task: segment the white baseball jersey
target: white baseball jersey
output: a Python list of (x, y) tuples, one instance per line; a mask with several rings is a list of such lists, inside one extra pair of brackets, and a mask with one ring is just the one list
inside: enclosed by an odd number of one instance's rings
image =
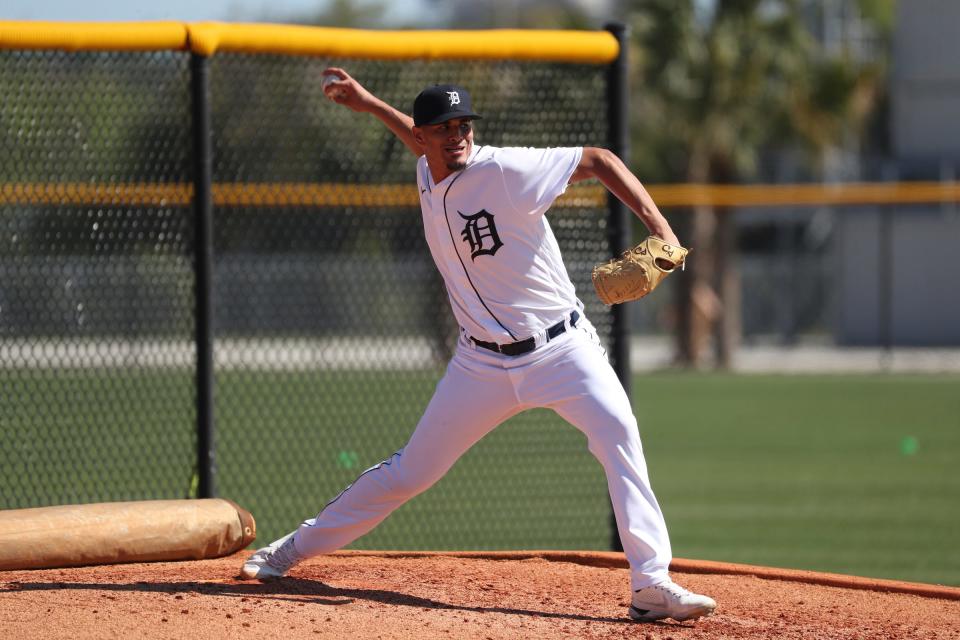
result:
[(444, 280), (455, 317), (469, 335), (481, 340), (502, 343), (525, 339), (562, 320), (577, 304), (576, 293), (563, 264), (557, 241), (544, 215), (556, 198), (563, 193), (582, 156), (582, 148), (501, 148), (474, 145), (465, 168), (434, 184), (424, 155), (418, 161), (417, 174), (425, 235), (434, 260)]

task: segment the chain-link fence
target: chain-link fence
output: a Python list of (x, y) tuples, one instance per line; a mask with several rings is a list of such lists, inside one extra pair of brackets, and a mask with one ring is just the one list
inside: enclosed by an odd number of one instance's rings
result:
[(184, 204), (137, 198), (138, 185), (182, 184), (190, 178), (188, 59), (183, 53), (78, 53), (2, 51), (0, 59), (0, 235), (0, 506), (7, 508), (77, 502), (181, 496), (188, 494), (194, 465), (193, 288), (190, 208)]
[[(604, 146), (608, 140), (607, 65), (503, 61), (393, 61), (221, 53), (209, 59), (214, 204), (212, 285), (216, 492), (241, 503), (256, 515), (262, 539), (271, 539), (311, 516), (359, 474), (404, 445), (450, 356), (457, 329), (424, 240), (413, 177), (415, 159), (382, 125), (324, 99), (318, 80), (325, 65), (342, 66), (389, 103), (409, 112), (415, 94), (429, 83), (451, 81), (469, 87), (484, 119), (476, 125), (477, 143), (504, 146)], [(0, 137), (7, 152), (0, 161), (0, 376), (4, 410), (0, 418), (0, 508), (111, 500), (188, 497), (197, 494), (197, 368), (194, 216), (190, 54), (181, 52), (87, 53), (0, 51)], [(610, 542), (609, 506), (603, 474), (579, 432), (548, 411), (532, 411), (509, 421), (470, 451), (434, 489), (414, 500), (354, 546), (386, 548), (606, 548)], [(590, 295), (589, 267), (611, 255), (605, 199), (573, 192), (548, 214), (572, 277), (603, 340), (611, 340), (611, 314)]]
[[(405, 202), (323, 207), (270, 205), (272, 185), (321, 182), (362, 204), (365, 198), (384, 200), (371, 184), (411, 184), (416, 158), (375, 120), (326, 101), (316, 80), (329, 60), (220, 54), (211, 60), (215, 154), (214, 182), (263, 185), (260, 203), (218, 207), (215, 226), (216, 398), (221, 493), (239, 498), (277, 533), (316, 511), (366, 468), (390, 456), (411, 433), (449, 357), (457, 329), (424, 239), (414, 187)], [(610, 536), (603, 474), (586, 451), (583, 437), (549, 412), (535, 412), (505, 424), (469, 453), (438, 486), (405, 506), (356, 546), (370, 547), (471, 548), (525, 546), (606, 546)], [(382, 62), (337, 60), (383, 100), (409, 111), (418, 88), (451, 79), (470, 88), (483, 119), (475, 125), (478, 144), (551, 146), (602, 144), (607, 134), (603, 67), (501, 63)], [(603, 207), (556, 206), (549, 216), (578, 290), (588, 291), (591, 265), (609, 255)], [(587, 296), (588, 314), (608, 336), (609, 313)]]

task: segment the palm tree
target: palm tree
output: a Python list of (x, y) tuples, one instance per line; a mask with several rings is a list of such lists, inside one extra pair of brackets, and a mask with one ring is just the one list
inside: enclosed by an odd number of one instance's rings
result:
[[(862, 100), (876, 78), (845, 59), (827, 59), (805, 27), (802, 4), (797, 0), (718, 0), (711, 4), (695, 0), (628, 0), (625, 7), (635, 46), (634, 89), (638, 107), (634, 110), (635, 163), (645, 179), (678, 180), (696, 184), (733, 182), (749, 178), (755, 171), (759, 152), (772, 146), (785, 146), (799, 141), (818, 151), (835, 144), (842, 131), (868, 111), (872, 100)], [(740, 335), (740, 294), (735, 259), (735, 229), (731, 216), (705, 204), (696, 207), (681, 227), (685, 240), (695, 249), (686, 278), (679, 279), (678, 322), (678, 360), (693, 367), (701, 364), (712, 332), (716, 333), (717, 363), (728, 367)]]

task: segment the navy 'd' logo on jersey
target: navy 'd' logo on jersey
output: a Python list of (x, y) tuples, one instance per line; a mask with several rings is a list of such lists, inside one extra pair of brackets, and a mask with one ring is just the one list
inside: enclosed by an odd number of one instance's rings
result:
[(503, 245), (497, 232), (493, 216), (484, 209), (475, 214), (467, 216), (458, 211), (458, 215), (466, 221), (465, 226), (461, 233), (464, 240), (469, 243), (472, 261), (482, 254), (493, 256)]

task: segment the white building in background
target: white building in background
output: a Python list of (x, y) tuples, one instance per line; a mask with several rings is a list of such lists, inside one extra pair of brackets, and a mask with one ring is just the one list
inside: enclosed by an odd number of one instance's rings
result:
[[(874, 210), (838, 216), (838, 271), (839, 275), (837, 341), (842, 344), (921, 345), (960, 345), (960, 259), (956, 258), (960, 242), (960, 203), (947, 201), (937, 205), (886, 207), (883, 215), (875, 215)], [(898, 2), (890, 87), (891, 94), (892, 180), (957, 180), (960, 176), (960, 3), (956, 0), (912, 0)]]
[(905, 173), (932, 174), (934, 178), (956, 178), (960, 164), (960, 3), (955, 0), (911, 0), (899, 2), (893, 56), (892, 83), (892, 130), (895, 153)]

